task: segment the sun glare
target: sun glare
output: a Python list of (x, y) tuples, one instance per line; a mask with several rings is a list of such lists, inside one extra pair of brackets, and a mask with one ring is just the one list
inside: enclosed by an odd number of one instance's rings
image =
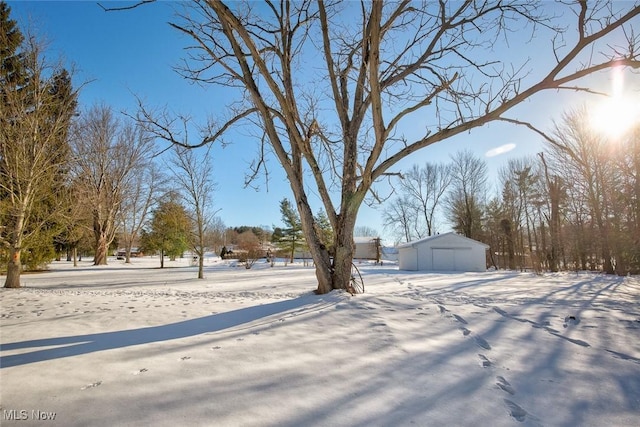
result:
[(625, 99), (617, 98), (612, 98), (607, 100), (601, 104), (595, 109), (592, 121), (595, 129), (612, 138), (617, 138), (621, 136), (632, 127), (634, 123), (640, 121), (640, 113), (637, 104)]
[(624, 84), (622, 71), (618, 69), (613, 70), (612, 91), (612, 96), (600, 103), (592, 112), (592, 123), (595, 129), (609, 137), (614, 138), (618, 138), (628, 131), (632, 126), (640, 121), (640, 101), (631, 99), (624, 94)]

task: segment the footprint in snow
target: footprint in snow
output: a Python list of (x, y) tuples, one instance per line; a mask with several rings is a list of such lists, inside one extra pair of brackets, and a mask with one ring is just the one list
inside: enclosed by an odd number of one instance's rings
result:
[(516, 394), (515, 390), (505, 378), (501, 376), (497, 376), (496, 378), (497, 380), (496, 384), (499, 388), (508, 393), (512, 395)]
[(578, 317), (571, 315), (565, 317), (563, 327), (566, 328), (570, 325), (577, 325), (580, 323), (580, 319)]
[(440, 314), (444, 314), (447, 310), (444, 306), (440, 305), (438, 305), (439, 310)]
[(188, 356), (184, 356), (180, 358), (181, 361), (188, 360), (192, 358)]
[(463, 327), (459, 329), (462, 331), (464, 337), (465, 336), (466, 336), (470, 334), (472, 332), (468, 329)]
[(523, 422), (528, 414), (526, 411), (514, 402), (508, 399), (504, 399), (505, 404), (506, 404), (509, 411), (509, 415), (516, 420), (520, 422)]
[(487, 350), (490, 350), (491, 348), (490, 344), (484, 339), (483, 338), (478, 336), (474, 336), (474, 340), (478, 346), (479, 346)]
[(484, 368), (491, 367), (493, 364), (487, 357), (482, 354), (478, 354), (478, 355), (480, 359), (480, 366)]
[(81, 387), (81, 390), (83, 390), (100, 386), (102, 383), (102, 381), (100, 381)]
[(465, 319), (458, 315), (454, 314), (453, 313), (453, 317), (458, 321), (461, 323), (465, 324), (469, 324), (468, 323)]

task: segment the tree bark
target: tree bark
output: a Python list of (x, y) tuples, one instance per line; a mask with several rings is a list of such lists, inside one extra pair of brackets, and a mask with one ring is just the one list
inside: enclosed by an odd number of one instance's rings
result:
[(343, 223), (336, 233), (336, 246), (335, 255), (333, 263), (332, 282), (332, 289), (349, 289), (351, 278), (351, 271), (354, 253), (353, 230), (353, 226), (350, 227), (348, 223)]
[(21, 288), (20, 278), (21, 270), (22, 269), (20, 257), (21, 253), (20, 249), (15, 248), (11, 248), (10, 255), (10, 260), (8, 266), (7, 275), (4, 288)]
[(96, 250), (94, 260), (94, 266), (103, 265), (107, 265), (108, 247), (108, 240), (104, 233), (99, 231), (95, 231), (96, 245)]
[(21, 260), (21, 255), (24, 225), (24, 221), (26, 209), (26, 203), (23, 203), (18, 214), (13, 229), (9, 254), (10, 257), (7, 268), (7, 275), (4, 288), (21, 288), (20, 277), (22, 269)]

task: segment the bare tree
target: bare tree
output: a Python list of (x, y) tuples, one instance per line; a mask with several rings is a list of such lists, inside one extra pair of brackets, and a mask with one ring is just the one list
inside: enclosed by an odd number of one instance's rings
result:
[(383, 211), (383, 224), (386, 230), (389, 230), (397, 241), (409, 242), (417, 238), (415, 231), (418, 220), (418, 212), (415, 208), (414, 203), (406, 194), (395, 198), (391, 202), (387, 203)]
[(435, 221), (436, 211), (452, 180), (451, 165), (426, 163), (422, 168), (415, 164), (403, 177), (400, 183), (402, 190), (414, 203), (418, 211), (419, 219), (419, 224), (416, 230), (418, 238), (434, 235), (435, 229)]
[(452, 156), (452, 188), (447, 198), (450, 221), (454, 224), (454, 229), (468, 238), (480, 239), (482, 214), (486, 195), (486, 187), (488, 174), (486, 164), (483, 160), (467, 150), (459, 152)]
[(71, 182), (65, 187), (64, 202), (64, 213), (61, 215), (60, 222), (62, 229), (60, 233), (56, 238), (56, 243), (66, 247), (67, 255), (67, 261), (73, 261), (74, 268), (78, 266), (78, 250), (83, 241), (90, 241), (91, 237), (88, 229), (83, 225), (82, 220), (87, 217), (86, 212), (87, 207), (82, 200), (81, 193), (76, 185)]
[[(535, 128), (532, 124), (509, 114), (516, 106), (545, 90), (592, 91), (577, 82), (587, 75), (614, 66), (640, 67), (637, 35), (631, 28), (637, 24), (640, 6), (624, 2), (560, 2), (551, 8), (536, 1), (467, 2), (381, 2), (270, 1), (258, 7), (253, 2), (190, 1), (187, 12), (172, 26), (193, 40), (182, 73), (194, 81), (236, 88), (239, 96), (229, 102), (229, 117), (222, 118), (197, 145), (223, 140), (229, 129), (247, 122), (262, 129), (259, 142), (270, 147), (258, 153), (273, 153), (283, 167), (291, 186), (315, 266), (319, 294), (348, 287), (354, 250), (353, 231), (360, 206), (377, 181), (389, 174), (398, 162), (418, 150), (498, 120)], [(309, 195), (319, 195), (335, 234), (333, 254), (328, 252), (315, 230)], [(157, 134), (174, 143), (184, 143), (170, 121), (146, 112), (142, 119), (156, 125)], [(529, 63), (529, 51), (548, 47), (553, 63), (547, 67)], [(403, 133), (405, 124), (425, 123), (417, 132)], [(614, 33), (623, 38), (619, 46), (603, 45)], [(512, 35), (529, 32), (530, 40)], [(263, 157), (255, 164), (265, 165)]]
[[(21, 45), (19, 52), (14, 52), (18, 59), (12, 68), (7, 66), (12, 57), (8, 57), (8, 51), (10, 32), (3, 20), (0, 32), (1, 64), (0, 85), (0, 245), (7, 249), (9, 257), (5, 288), (19, 288), (22, 268), (22, 252), (29, 238), (36, 235), (61, 212), (60, 198), (56, 197), (65, 183), (64, 166), (68, 160), (69, 149), (66, 140), (69, 124), (76, 107), (77, 91), (72, 90), (70, 76), (61, 66), (47, 63), (42, 46), (34, 37), (29, 36)], [(6, 71), (14, 71), (13, 77)], [(7, 4), (2, 4), (3, 13)], [(52, 238), (47, 244), (52, 245)]]
[(258, 259), (265, 257), (266, 251), (263, 247), (258, 236), (254, 234), (250, 229), (238, 235), (237, 252), (239, 257), (239, 261), (243, 263), (246, 269), (251, 269)]
[(225, 236), (227, 227), (225, 225), (222, 219), (218, 216), (214, 216), (211, 220), (207, 235), (207, 241), (210, 248), (214, 253), (219, 254), (222, 248), (226, 243)]
[(354, 229), (354, 237), (379, 237), (380, 233), (372, 227), (362, 225), (364, 226), (356, 226)]
[(617, 152), (616, 163), (621, 175), (619, 187), (619, 196), (615, 198), (617, 205), (614, 211), (619, 220), (618, 238), (614, 250), (618, 260), (616, 268), (618, 274), (640, 274), (640, 121), (624, 137), (621, 149)]
[(534, 246), (534, 226), (532, 219), (531, 205), (535, 204), (536, 194), (536, 188), (539, 178), (536, 171), (534, 160), (530, 158), (510, 159), (506, 166), (500, 169), (499, 173), (502, 190), (502, 210), (506, 219), (511, 223), (513, 235), (509, 237), (513, 240), (512, 252), (508, 253), (513, 263), (510, 268), (515, 268), (516, 256), (516, 251), (519, 258), (520, 269), (526, 267), (526, 255), (533, 256)]
[(572, 180), (571, 191), (578, 191), (582, 193), (586, 202), (597, 233), (594, 237), (599, 249), (599, 255), (605, 272), (610, 274), (614, 273), (614, 266), (612, 258), (611, 226), (610, 219), (614, 213), (612, 209), (612, 200), (615, 194), (615, 182), (618, 171), (613, 156), (608, 155), (607, 142), (604, 136), (597, 132), (590, 126), (587, 106), (582, 107), (565, 113), (561, 122), (555, 124), (554, 132), (556, 143), (549, 146), (555, 159), (557, 167), (556, 173), (561, 176), (565, 176), (573, 171), (578, 179)]
[(139, 239), (141, 230), (148, 220), (152, 209), (157, 203), (166, 182), (166, 177), (153, 161), (151, 150), (142, 153), (140, 164), (133, 168), (124, 200), (118, 213), (118, 226), (120, 230), (120, 239), (124, 243), (125, 255), (125, 263), (131, 263), (130, 259), (133, 245)]
[(191, 245), (198, 259), (198, 279), (204, 278), (204, 257), (206, 249), (206, 239), (213, 217), (217, 214), (213, 210), (213, 193), (216, 185), (213, 181), (212, 152), (210, 144), (200, 153), (195, 150), (190, 150), (176, 145), (169, 166), (182, 192), (184, 201), (190, 212), (191, 220), (194, 227)]
[(131, 189), (135, 171), (145, 159), (151, 148), (152, 141), (141, 128), (130, 123), (123, 123), (115, 117), (110, 107), (103, 105), (96, 105), (86, 111), (75, 121), (71, 141), (74, 160), (72, 168), (75, 175), (75, 183), (90, 213), (89, 226), (94, 236), (94, 265), (103, 265), (107, 263), (108, 248), (115, 238), (117, 230), (117, 218)]
[(550, 271), (555, 272), (559, 271), (560, 257), (560, 234), (561, 220), (560, 207), (566, 185), (559, 175), (549, 173), (549, 169), (543, 153), (539, 153), (543, 166), (547, 195), (548, 193), (549, 206), (547, 218), (550, 230), (550, 250), (547, 255), (547, 259)]

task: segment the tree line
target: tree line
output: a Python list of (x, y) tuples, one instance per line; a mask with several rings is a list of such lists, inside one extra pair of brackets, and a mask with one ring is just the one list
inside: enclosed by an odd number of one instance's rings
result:
[[(175, 147), (205, 147), (224, 140), (237, 126), (251, 125), (260, 148), (251, 178), (267, 167), (264, 155), (275, 155), (290, 184), (305, 240), (316, 268), (318, 294), (349, 287), (354, 248), (353, 237), (358, 212), (368, 195), (378, 199), (375, 183), (398, 176), (397, 164), (416, 151), (497, 121), (537, 130), (535, 125), (517, 116), (517, 106), (546, 91), (595, 92), (583, 78), (613, 68), (639, 68), (637, 27), (640, 5), (611, 1), (541, 4), (534, 0), (490, 2), (375, 2), (323, 1), (272, 2), (265, 8), (253, 8), (250, 2), (193, 1), (169, 24), (190, 41), (180, 74), (193, 81), (236, 89), (236, 96), (230, 96), (224, 117), (205, 126), (201, 141), (194, 143), (180, 139), (181, 121), (165, 113), (155, 114), (143, 105), (133, 121), (115, 116), (105, 105), (77, 111), (77, 96), (63, 67), (47, 64), (32, 36), (23, 38), (2, 2), (2, 88), (0, 182), (2, 255), (8, 264), (7, 286), (18, 286), (22, 260), (46, 250), (45, 230), (72, 247), (83, 231), (90, 235), (98, 263), (104, 261), (124, 208), (124, 196), (135, 192), (134, 171), (147, 170), (150, 136), (171, 142)], [(532, 197), (520, 199), (517, 186), (504, 190), (499, 204), (479, 199), (476, 164), (462, 164), (452, 184), (456, 228), (464, 234), (492, 241), (497, 253), (516, 263), (525, 256), (523, 247), (538, 254), (538, 263), (554, 271), (576, 262), (599, 265), (608, 273), (634, 262), (633, 248), (620, 253), (625, 234), (632, 239), (634, 214), (624, 203), (637, 204), (630, 189), (621, 200), (617, 189), (634, 184), (628, 157), (619, 165), (585, 157), (566, 140), (541, 158), (548, 208), (539, 207)], [(186, 175), (179, 192), (193, 221), (204, 220), (197, 205), (207, 202), (185, 187), (203, 188), (177, 160), (174, 170)], [(310, 204), (311, 195), (320, 199), (332, 230), (332, 246), (325, 245)], [(572, 161), (572, 178), (587, 176), (574, 192), (563, 168)], [(140, 215), (128, 217), (128, 233), (139, 233)], [(578, 235), (592, 232), (599, 239), (580, 242)], [(531, 61), (531, 51), (546, 55), (547, 61)], [(152, 2), (142, 1), (133, 6), (153, 7)], [(359, 25), (344, 25), (346, 16)], [(206, 227), (194, 227), (195, 234), (202, 234)], [(415, 133), (405, 132), (408, 123)], [(157, 190), (164, 197), (172, 192)]]
[[(130, 115), (115, 113), (110, 106), (100, 104), (83, 108), (77, 104), (80, 87), (73, 88), (71, 73), (59, 63), (48, 62), (42, 43), (32, 34), (23, 34), (16, 22), (10, 18), (10, 9), (6, 2), (0, 3), (0, 259), (7, 272), (5, 287), (20, 287), (20, 275), (23, 269), (41, 268), (65, 250), (75, 263), (78, 249), (93, 254), (94, 265), (104, 265), (115, 242), (125, 248), (128, 263), (133, 244), (144, 245), (146, 250), (171, 255), (188, 248), (199, 257), (199, 277), (203, 277), (202, 262), (207, 236), (216, 222), (212, 199), (215, 184), (212, 179), (210, 148), (197, 152), (176, 146), (162, 160), (158, 157), (153, 135)], [(164, 234), (167, 229), (175, 232), (170, 237)]]
[[(255, 142), (260, 145), (251, 178), (267, 168), (266, 154), (275, 156), (289, 181), (306, 243), (316, 266), (317, 294), (348, 288), (355, 249), (353, 237), (358, 212), (369, 196), (380, 199), (375, 183), (398, 176), (397, 164), (418, 150), (498, 121), (536, 130), (536, 126), (518, 115), (518, 107), (542, 92), (559, 91), (594, 93), (584, 77), (616, 67), (640, 68), (637, 28), (640, 6), (626, 2), (566, 2), (509, 1), (426, 2), (275, 1), (260, 9), (248, 2), (194, 1), (169, 24), (191, 42), (180, 74), (195, 82), (235, 89), (235, 96), (229, 96), (226, 112), (197, 143), (186, 145), (199, 146), (224, 141), (230, 131), (248, 124), (256, 129)], [(183, 145), (169, 116), (147, 112), (144, 119), (165, 140)], [(319, 198), (333, 230), (333, 246), (325, 246), (315, 224), (310, 198)], [(469, 199), (459, 206), (466, 220), (482, 208)], [(559, 213), (553, 210), (554, 219), (553, 248), (559, 249)], [(457, 225), (468, 234), (476, 233), (481, 225), (472, 220)], [(151, 2), (137, 2), (137, 6), (147, 7)]]
[(556, 271), (563, 270), (591, 270), (623, 275), (640, 273), (640, 122), (621, 135), (612, 136), (593, 127), (593, 112), (584, 105), (567, 112), (554, 125), (544, 150), (535, 156), (509, 160), (498, 172), (497, 190), (494, 195), (489, 187), (487, 167), (485, 161), (467, 151), (455, 153), (448, 163), (414, 165), (398, 182), (398, 195), (384, 207), (383, 216), (385, 227), (399, 241), (410, 241), (434, 235), (439, 229), (438, 219), (445, 219), (458, 234), (484, 242), (490, 246), (490, 263), (498, 268)]

